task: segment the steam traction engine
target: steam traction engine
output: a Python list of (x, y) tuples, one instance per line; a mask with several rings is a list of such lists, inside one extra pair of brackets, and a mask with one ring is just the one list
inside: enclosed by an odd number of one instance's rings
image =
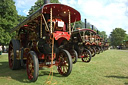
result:
[(31, 15), (21, 23), (17, 25), (14, 29), (11, 30), (11, 32), (17, 31), (17, 35), (16, 38), (11, 40), (9, 46), (9, 54), (8, 52), (9, 65), (10, 69), (15, 70), (19, 69), (26, 66), (28, 78), (31, 81), (36, 81), (38, 77), (39, 73), (39, 68), (44, 67), (51, 67), (52, 65), (56, 65), (59, 73), (64, 76), (68, 76), (71, 73), (72, 69), (72, 58), (70, 54), (66, 48), (65, 48), (69, 41), (71, 32), (71, 23), (75, 22), (80, 20), (80, 13), (74, 9), (66, 5), (60, 4), (47, 4), (41, 7), (41, 8)]
[[(88, 50), (86, 46), (88, 45), (89, 46), (90, 45), (88, 41), (88, 39), (86, 39), (86, 34), (85, 36), (86, 33), (85, 32), (89, 29), (79, 29), (74, 31), (73, 32), (71, 38), (72, 44), (74, 47), (74, 51), (75, 49), (77, 53), (79, 58), (81, 58), (83, 62), (90, 62), (92, 56), (90, 50)], [(88, 44), (87, 45), (87, 43), (88, 43)]]

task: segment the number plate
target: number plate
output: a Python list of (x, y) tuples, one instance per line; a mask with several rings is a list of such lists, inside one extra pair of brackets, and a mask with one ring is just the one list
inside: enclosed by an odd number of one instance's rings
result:
[(58, 21), (58, 27), (64, 27), (64, 22)]

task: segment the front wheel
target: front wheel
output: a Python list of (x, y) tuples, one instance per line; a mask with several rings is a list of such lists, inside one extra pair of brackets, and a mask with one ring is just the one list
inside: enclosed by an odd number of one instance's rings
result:
[(77, 62), (78, 56), (77, 52), (75, 50), (71, 50), (70, 53), (72, 57), (72, 63), (75, 64)]
[(91, 56), (94, 57), (96, 53), (96, 49), (93, 47), (92, 47), (94, 54), (94, 55)]
[(91, 52), (87, 49), (84, 50), (82, 56), (83, 54), (82, 58), (81, 58), (83, 62), (90, 62), (91, 60), (91, 56), (92, 58)]
[(39, 63), (36, 53), (34, 51), (30, 51), (27, 58), (27, 64), (26, 65), (28, 78), (30, 81), (35, 82), (37, 80), (39, 72)]
[(100, 48), (98, 47), (96, 47), (96, 53), (99, 54), (100, 54)]
[(59, 61), (58, 68), (57, 69), (60, 74), (64, 76), (66, 76), (70, 75), (70, 74), (72, 70), (72, 59), (70, 53), (66, 50), (62, 50), (59, 52), (58, 59), (58, 63)]
[(101, 52), (103, 52), (103, 47), (101, 47)]

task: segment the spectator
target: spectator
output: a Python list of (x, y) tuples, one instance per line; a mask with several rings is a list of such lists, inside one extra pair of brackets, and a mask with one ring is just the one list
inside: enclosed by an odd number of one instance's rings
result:
[(0, 55), (2, 55), (2, 46), (0, 46)]

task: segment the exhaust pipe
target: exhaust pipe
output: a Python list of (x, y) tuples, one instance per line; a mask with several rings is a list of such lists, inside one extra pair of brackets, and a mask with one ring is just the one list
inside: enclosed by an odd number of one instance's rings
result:
[(92, 24), (92, 30), (94, 30), (93, 26), (94, 27)]
[(50, 3), (50, 0), (44, 0), (44, 4), (46, 4)]
[(97, 29), (97, 34), (99, 34), (99, 31)]
[(85, 21), (85, 29), (87, 27), (86, 22), (86, 18)]

